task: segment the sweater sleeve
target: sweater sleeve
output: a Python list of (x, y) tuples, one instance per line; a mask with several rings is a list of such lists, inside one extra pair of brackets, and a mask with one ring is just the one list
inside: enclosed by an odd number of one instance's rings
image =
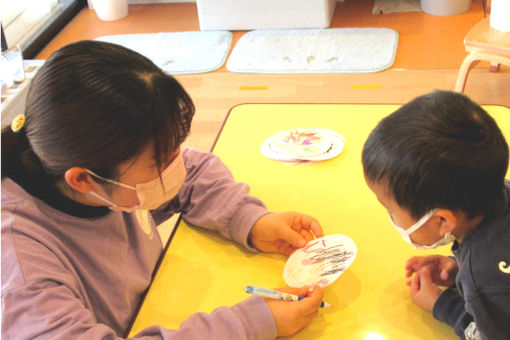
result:
[(152, 212), (155, 222), (158, 224), (169, 218), (172, 214), (180, 212), (187, 223), (205, 228), (218, 231), (225, 237), (243, 245), (252, 252), (256, 250), (249, 246), (247, 241), (249, 232), (256, 221), (262, 216), (268, 213), (263, 203), (258, 199), (249, 195), (249, 188), (247, 184), (235, 182), (230, 170), (226, 167), (216, 155), (199, 151), (195, 149), (184, 149), (183, 156), (187, 172), (185, 181), (177, 196), (167, 205)]
[(459, 293), (456, 288), (446, 288), (441, 294), (437, 300), (433, 308), (433, 316), (438, 320), (446, 323), (455, 329), (455, 333), (462, 339), (466, 339), (464, 334), (465, 330), (473, 320), (473, 317), (465, 310), (465, 302), (463, 298)]
[[(106, 324), (95, 321), (94, 315), (63, 285), (47, 282), (41, 283), (36, 287), (21, 287), (11, 290), (2, 296), (2, 339), (89, 339), (124, 339)], [(169, 340), (202, 339), (274, 339), (276, 335), (276, 327), (266, 303), (259, 297), (254, 296), (231, 307), (219, 307), (210, 314), (202, 313), (194, 314), (183, 322), (178, 329), (172, 330), (157, 326), (149, 327), (134, 335), (132, 339), (165, 339)]]
[[(126, 326), (116, 325), (109, 323), (121, 321), (114, 315), (101, 317), (90, 305), (92, 295), (104, 295), (109, 293), (102, 291), (83, 291), (76, 278), (50, 250), (37, 242), (18, 244), (19, 248), (14, 247), (10, 235), (4, 232), (2, 236), (2, 287), (1, 302), (2, 312), (1, 335), (2, 339), (83, 339), (91, 340), (108, 339), (124, 339), (122, 332)], [(219, 307), (210, 314), (202, 313), (193, 314), (176, 329), (168, 329), (158, 325), (147, 328), (134, 335), (133, 339), (164, 339), (169, 340), (206, 339), (258, 339), (263, 340), (276, 338), (276, 327), (269, 308), (262, 298), (253, 296), (231, 307)], [(125, 293), (119, 288), (117, 299), (124, 298)], [(136, 304), (132, 304), (131, 317), (134, 317)], [(18, 256), (20, 252), (24, 254), (22, 263)], [(102, 280), (101, 274), (97, 273), (96, 280)], [(167, 308), (178, 308), (178, 306), (170, 306)]]

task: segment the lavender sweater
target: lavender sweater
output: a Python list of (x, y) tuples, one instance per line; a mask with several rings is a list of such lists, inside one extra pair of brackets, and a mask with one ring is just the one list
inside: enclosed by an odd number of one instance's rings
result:
[[(113, 212), (103, 208), (81, 207), (87, 209), (97, 209), (87, 217), (69, 213), (70, 209), (59, 209), (56, 203), (50, 204), (32, 195), (10, 178), (2, 179), (1, 250), (2, 339), (119, 339), (125, 334), (143, 294), (149, 285), (158, 259), (162, 251), (162, 245), (155, 226), (179, 211), (187, 222), (209, 229), (217, 230), (225, 237), (235, 241), (254, 251), (247, 243), (247, 236), (255, 221), (268, 211), (258, 199), (248, 196), (248, 185), (234, 182), (232, 175), (216, 156), (188, 148), (183, 153), (187, 174), (186, 180), (178, 195), (167, 205), (151, 213), (153, 218), (142, 220), (143, 214)], [(273, 339), (276, 335), (276, 327), (268, 307), (262, 299), (254, 296), (231, 307), (219, 307), (210, 314), (198, 313), (183, 321), (179, 329), (171, 330), (155, 325), (140, 332), (134, 338), (147, 339)]]

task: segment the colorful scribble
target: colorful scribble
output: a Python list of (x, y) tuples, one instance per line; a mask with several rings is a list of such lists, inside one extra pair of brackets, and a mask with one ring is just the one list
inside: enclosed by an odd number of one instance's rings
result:
[(323, 286), (330, 284), (336, 280), (351, 264), (356, 256), (357, 250), (353, 241), (349, 238), (343, 235), (329, 235), (309, 242), (304, 248), (299, 249), (291, 255), (284, 269), (284, 279), (289, 286), (298, 287), (305, 285), (321, 284)]
[[(322, 138), (317, 132), (313, 131), (305, 131), (291, 130), (289, 135), (285, 136), (283, 140), (284, 143), (290, 143), (298, 145), (310, 146), (316, 144), (320, 142)], [(302, 150), (312, 152), (316, 149), (309, 148), (305, 148)]]
[[(324, 240), (310, 244), (302, 250), (307, 253), (316, 253), (312, 257), (305, 259), (301, 262), (303, 266), (318, 265), (321, 270), (321, 276), (325, 276), (332, 275), (338, 272), (342, 272), (346, 269), (346, 265), (352, 258), (355, 254), (350, 251), (346, 251), (342, 245), (336, 245), (331, 247), (327, 247)], [(319, 244), (319, 247), (313, 247)]]

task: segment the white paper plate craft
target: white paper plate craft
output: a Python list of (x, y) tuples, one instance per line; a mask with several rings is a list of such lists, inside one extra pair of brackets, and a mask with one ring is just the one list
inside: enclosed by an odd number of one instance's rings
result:
[(271, 159), (282, 161), (293, 161), (304, 160), (317, 161), (329, 159), (335, 157), (340, 154), (343, 150), (345, 143), (344, 137), (335, 131), (324, 129), (290, 129), (279, 132), (265, 140), (261, 146), (261, 150), (262, 154)]
[(289, 154), (278, 149), (271, 144), (271, 137), (270, 137), (263, 142), (261, 146), (261, 153), (265, 156), (271, 159), (286, 162), (296, 162), (301, 160), (294, 155)]
[(357, 253), (357, 248), (353, 240), (344, 235), (335, 234), (312, 240), (304, 247), (297, 250), (289, 257), (284, 268), (283, 275), (284, 280), (289, 287), (301, 287), (307, 285), (320, 285), (324, 288), (339, 278), (352, 263)]
[(272, 145), (284, 152), (295, 155), (299, 158), (304, 157), (314, 157), (326, 153), (331, 147), (333, 142), (330, 135), (319, 130), (311, 129), (303, 130), (305, 129), (297, 129), (293, 130), (288, 130), (280, 132), (272, 136)]

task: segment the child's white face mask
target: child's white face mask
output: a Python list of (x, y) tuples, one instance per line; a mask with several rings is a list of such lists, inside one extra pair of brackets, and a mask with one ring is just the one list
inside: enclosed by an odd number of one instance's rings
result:
[(171, 199), (176, 196), (183, 184), (186, 176), (186, 171), (180, 151), (177, 156), (161, 174), (161, 179), (157, 177), (149, 182), (138, 184), (134, 187), (126, 184), (109, 179), (104, 178), (87, 169), (88, 173), (96, 177), (111, 183), (136, 191), (139, 202), (138, 205), (130, 207), (122, 207), (103, 197), (92, 191), (91, 190), (90, 194), (100, 199), (108, 204), (111, 210), (118, 211), (131, 212), (136, 209), (154, 210)]
[(426, 214), (408, 229), (405, 229), (396, 225), (391, 216), (392, 215), (388, 215), (391, 223), (397, 230), (401, 235), (404, 240), (410, 244), (416, 249), (430, 249), (438, 247), (455, 241), (455, 236), (448, 232), (444, 234), (443, 238), (430, 245), (422, 245), (416, 244), (410, 239), (410, 235), (424, 225), (433, 215), (438, 209), (433, 209)]

